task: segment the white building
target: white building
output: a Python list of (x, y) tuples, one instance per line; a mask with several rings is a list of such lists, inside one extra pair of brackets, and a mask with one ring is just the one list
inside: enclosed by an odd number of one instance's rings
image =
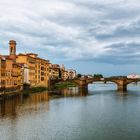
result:
[(136, 79), (140, 78), (140, 75), (135, 74), (131, 74), (127, 76), (127, 78), (132, 79)]
[(24, 63), (22, 69), (23, 67), (23, 83), (30, 84), (29, 77), (29, 69), (27, 65), (25, 64)]
[(69, 79), (73, 79), (76, 78), (76, 71), (72, 69), (69, 69), (68, 72), (68, 77)]

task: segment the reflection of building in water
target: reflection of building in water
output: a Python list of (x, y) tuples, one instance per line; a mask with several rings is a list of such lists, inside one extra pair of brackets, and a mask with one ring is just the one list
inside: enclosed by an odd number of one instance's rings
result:
[(61, 94), (66, 97), (69, 96), (86, 96), (88, 94), (88, 90), (81, 90), (77, 87), (69, 87), (69, 88), (61, 90)]
[(27, 103), (32, 104), (36, 104), (37, 106), (37, 104), (42, 102), (45, 101), (49, 101), (49, 97), (48, 93), (44, 92), (45, 93), (31, 94), (30, 96), (26, 101)]
[(17, 106), (21, 105), (20, 104), (20, 100), (21, 96), (19, 95), (20, 96), (16, 96), (12, 98), (8, 99), (4, 99), (0, 101), (0, 116), (10, 116), (8, 115), (15, 117), (17, 116), (17, 111), (16, 113)]
[[(48, 94), (44, 92), (45, 93), (35, 94), (29, 95), (28, 97), (24, 97), (21, 95), (19, 95), (9, 99), (4, 99), (0, 101), (0, 116), (10, 116), (15, 117), (21, 114), (23, 115), (26, 114), (26, 110), (28, 113), (30, 109), (33, 110), (39, 110), (40, 108), (46, 110), (48, 110), (48, 104), (49, 96)], [(45, 105), (44, 102), (45, 102), (47, 101), (47, 102)], [(41, 106), (44, 105), (43, 107)]]
[(80, 96), (85, 96), (89, 94), (88, 92), (88, 88), (80, 88), (78, 89), (79, 93)]

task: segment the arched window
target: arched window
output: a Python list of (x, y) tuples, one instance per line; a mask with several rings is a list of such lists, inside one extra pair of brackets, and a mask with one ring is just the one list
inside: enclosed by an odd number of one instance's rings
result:
[(12, 55), (13, 51), (13, 47), (11, 47), (11, 51), (10, 51)]

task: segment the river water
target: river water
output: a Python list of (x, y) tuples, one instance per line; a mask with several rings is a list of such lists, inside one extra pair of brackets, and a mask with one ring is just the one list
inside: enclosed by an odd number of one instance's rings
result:
[(77, 88), (73, 88), (64, 90), (59, 93), (53, 98), (45, 92), (37, 94), (33, 94), (29, 96), (18, 96), (13, 98), (5, 99), (0, 99), (0, 140), (140, 140), (140, 85), (129, 85), (127, 93), (123, 94), (116, 91), (117, 87), (113, 84), (93, 84), (89, 86), (89, 92), (79, 92)]

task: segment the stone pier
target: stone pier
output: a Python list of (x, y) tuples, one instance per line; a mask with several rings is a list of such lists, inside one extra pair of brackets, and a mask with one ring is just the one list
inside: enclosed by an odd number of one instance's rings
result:
[[(88, 84), (91, 84), (95, 82), (105, 82), (103, 83), (111, 82), (115, 83), (117, 86), (117, 90), (121, 92), (123, 92), (127, 91), (127, 85), (131, 83), (140, 81), (140, 77), (139, 79), (129, 79), (125, 77), (119, 78), (121, 77), (115, 77), (111, 78), (101, 78), (103, 79), (97, 78), (99, 79), (91, 78), (78, 78), (69, 80), (69, 79), (63, 82), (69, 82), (67, 81), (72, 82), (74, 82), (79, 88), (79, 90), (84, 91), (82, 92), (87, 91), (88, 91)], [(52, 81), (52, 79), (49, 83), (50, 87), (51, 87), (56, 83), (62, 80), (56, 81), (58, 80)]]

